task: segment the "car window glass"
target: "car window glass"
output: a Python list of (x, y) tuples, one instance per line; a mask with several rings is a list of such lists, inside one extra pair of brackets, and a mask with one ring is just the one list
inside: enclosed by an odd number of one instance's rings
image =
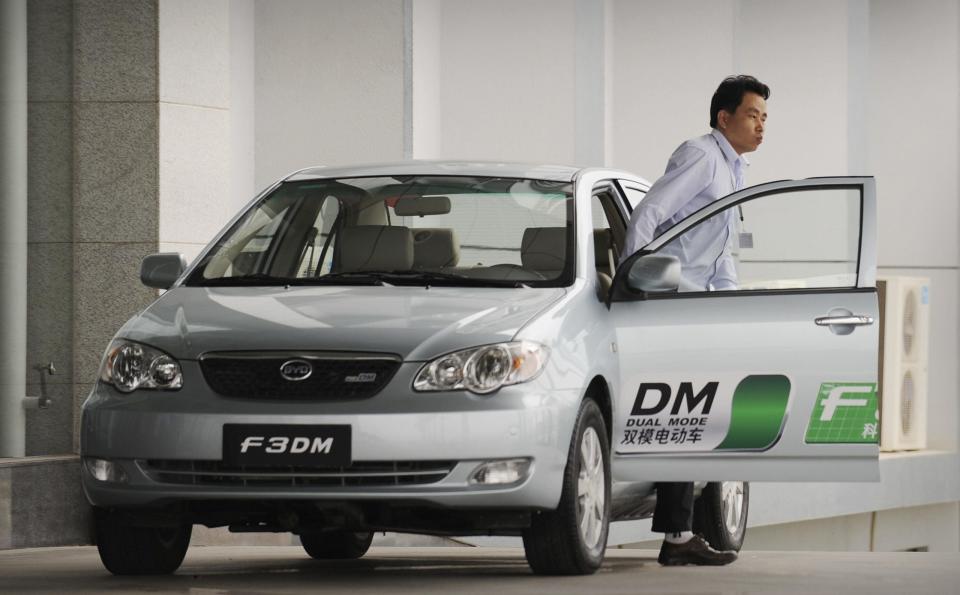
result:
[(277, 233), (288, 214), (290, 204), (284, 204), (281, 208), (261, 208), (256, 210), (242, 228), (229, 239), (218, 253), (218, 257), (211, 260), (203, 273), (206, 278), (218, 276), (237, 276), (246, 275), (263, 266), (268, 259), (271, 240)]
[(571, 182), (513, 178), (466, 176), (399, 176), (347, 178), (285, 183), (251, 209), (206, 254), (187, 283), (228, 285), (233, 282), (248, 284), (275, 284), (287, 281), (357, 282), (358, 274), (368, 279), (375, 274), (389, 283), (427, 284), (563, 286), (573, 280), (573, 188)]
[(624, 185), (623, 189), (627, 200), (630, 205), (631, 209), (635, 209), (645, 196), (645, 192), (634, 187)]
[(333, 256), (332, 243), (333, 237), (332, 233), (341, 211), (339, 201), (333, 196), (326, 196), (324, 201), (303, 245), (302, 254), (298, 271), (298, 277), (309, 277), (324, 273), (328, 273), (332, 270)]
[(601, 228), (606, 229), (610, 227), (609, 221), (605, 212), (602, 200), (604, 199), (609, 200), (609, 195), (599, 193), (594, 195), (591, 202), (591, 206), (593, 225), (595, 229)]
[[(766, 290), (824, 288), (849, 288), (857, 286), (861, 199), (859, 189), (821, 187), (764, 195), (720, 212), (689, 229), (660, 248), (656, 253), (676, 256), (680, 260), (682, 269), (681, 291), (701, 291), (713, 289), (742, 290)], [(707, 287), (707, 283), (725, 270), (724, 251), (729, 254), (732, 283)]]
[(457, 266), (462, 268), (512, 265), (516, 267), (523, 267), (522, 247), (525, 230), (544, 228), (561, 229), (567, 226), (567, 208), (564, 200), (544, 200), (541, 193), (526, 193), (518, 189), (510, 193), (485, 193), (480, 201), (475, 193), (446, 193), (451, 205), (449, 213), (424, 216), (400, 216), (392, 215), (391, 220), (394, 225), (406, 226), (414, 230), (415, 245), (422, 236), (415, 230), (422, 229), (453, 230), (459, 245), (459, 259)]

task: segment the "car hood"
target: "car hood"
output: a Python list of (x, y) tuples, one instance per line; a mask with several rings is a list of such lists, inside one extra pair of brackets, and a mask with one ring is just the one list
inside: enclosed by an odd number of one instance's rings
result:
[(564, 294), (564, 288), (473, 288), (389, 286), (345, 286), (295, 287), (180, 287), (170, 290), (138, 316), (131, 319), (117, 335), (157, 347), (180, 359), (195, 359), (204, 352), (219, 351), (302, 350), (389, 352), (400, 355), (407, 361), (422, 361), (457, 349), (510, 340), (525, 323)]

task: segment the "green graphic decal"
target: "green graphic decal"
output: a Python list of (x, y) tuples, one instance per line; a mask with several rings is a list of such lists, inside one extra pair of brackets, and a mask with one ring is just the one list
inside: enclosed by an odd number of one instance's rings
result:
[(822, 383), (811, 416), (806, 433), (805, 442), (810, 443), (878, 443), (878, 419), (876, 383)]
[(730, 425), (726, 437), (716, 449), (766, 449), (773, 445), (778, 439), (786, 411), (790, 392), (790, 380), (784, 375), (753, 375), (745, 378), (738, 384), (733, 396)]

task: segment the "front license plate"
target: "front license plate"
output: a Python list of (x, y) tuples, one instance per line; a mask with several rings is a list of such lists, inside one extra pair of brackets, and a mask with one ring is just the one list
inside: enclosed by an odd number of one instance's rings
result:
[(291, 425), (259, 424), (225, 424), (223, 428), (223, 459), (227, 465), (267, 466), (343, 467), (351, 464), (351, 427), (347, 425)]

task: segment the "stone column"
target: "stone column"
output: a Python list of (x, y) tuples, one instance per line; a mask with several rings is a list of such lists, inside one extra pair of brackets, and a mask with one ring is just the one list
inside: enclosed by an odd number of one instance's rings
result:
[[(48, 409), (27, 410), (26, 456), (72, 453), (73, 387), (73, 225), (73, 4), (71, 0), (31, 0), (28, 4), (28, 227), (28, 273), (26, 362), (27, 394), (50, 398)], [(57, 374), (51, 375), (42, 368), (52, 362)]]
[[(158, 9), (156, 0), (74, 0), (74, 81), (73, 240), (74, 244), (73, 357), (74, 405), (78, 409), (95, 381), (100, 360), (110, 338), (129, 317), (151, 302), (156, 293), (140, 284), (138, 272), (142, 256), (157, 251), (159, 219)], [(77, 447), (79, 412), (74, 417), (74, 440)]]
[(27, 137), (27, 12), (25, 0), (4, 0), (0, 5), (0, 227), (0, 323), (3, 327), (0, 336), (0, 457), (18, 457), (24, 455), (25, 415), (22, 403), (26, 393), (24, 368), (26, 335), (26, 272), (27, 168), (26, 159)]

